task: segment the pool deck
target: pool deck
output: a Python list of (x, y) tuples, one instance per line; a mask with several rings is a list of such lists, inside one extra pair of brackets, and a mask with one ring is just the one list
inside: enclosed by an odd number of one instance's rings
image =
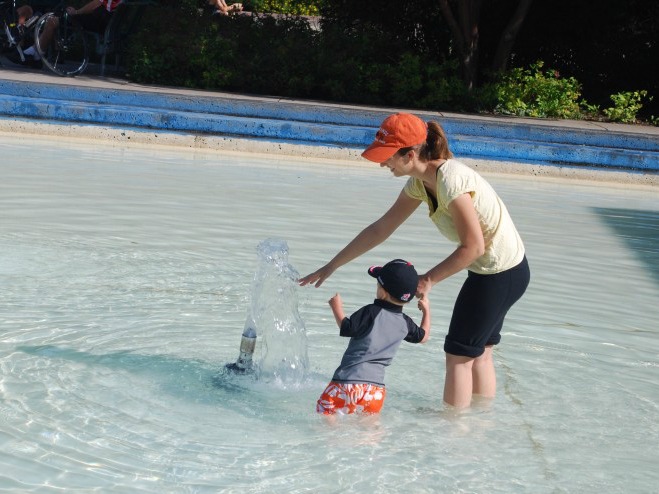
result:
[(131, 143), (169, 145), (234, 152), (248, 152), (325, 160), (345, 160), (364, 164), (359, 152), (370, 143), (382, 120), (394, 111), (411, 111), (426, 120), (436, 119), (445, 127), (455, 155), (485, 171), (501, 172), (659, 185), (659, 127), (584, 121), (498, 117), (419, 111), (402, 108), (382, 108), (198, 90), (140, 85), (122, 79), (85, 75), (74, 78), (61, 78), (42, 71), (28, 70), (3, 64), (0, 68), (0, 132), (47, 135), (77, 139), (104, 139), (122, 145)]

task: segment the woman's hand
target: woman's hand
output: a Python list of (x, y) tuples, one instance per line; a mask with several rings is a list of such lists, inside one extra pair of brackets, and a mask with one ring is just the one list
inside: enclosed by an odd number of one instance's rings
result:
[(71, 16), (73, 16), (77, 15), (77, 11), (74, 7), (70, 6), (69, 5), (66, 9), (67, 14)]
[(419, 276), (419, 278), (416, 295), (420, 299), (427, 298), (431, 289), (433, 285), (431, 281), (430, 277), (428, 273), (424, 274), (426, 275)]
[(336, 270), (328, 264), (318, 270), (298, 280), (299, 286), (305, 286), (309, 284), (313, 284), (316, 288), (320, 287), (325, 280)]

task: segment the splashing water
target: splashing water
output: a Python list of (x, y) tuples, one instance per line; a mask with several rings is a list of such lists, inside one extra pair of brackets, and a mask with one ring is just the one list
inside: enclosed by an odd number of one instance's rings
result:
[(252, 285), (250, 311), (246, 320), (253, 323), (257, 332), (261, 355), (256, 365), (256, 378), (266, 382), (272, 382), (284, 387), (294, 387), (301, 384), (305, 378), (308, 370), (308, 360), (306, 330), (298, 311), (297, 284), (299, 274), (288, 262), (288, 247), (285, 241), (276, 239), (266, 239), (259, 244), (257, 248), (259, 263)]

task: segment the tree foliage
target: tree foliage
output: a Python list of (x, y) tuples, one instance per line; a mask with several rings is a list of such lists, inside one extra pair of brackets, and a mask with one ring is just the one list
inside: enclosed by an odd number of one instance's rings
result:
[[(414, 0), (403, 2), (391, 0), (285, 0), (254, 0), (253, 4), (245, 3), (246, 9), (279, 9), (290, 15), (294, 9), (308, 13), (320, 4), (321, 30), (294, 15), (277, 16), (249, 15), (215, 18), (202, 13), (200, 0), (163, 0), (163, 6), (152, 8), (130, 45), (130, 76), (137, 81), (356, 103), (451, 111), (499, 110), (515, 114), (568, 116), (575, 114), (574, 95), (578, 91), (584, 97), (578, 103), (592, 115), (607, 109), (609, 118), (633, 119), (639, 110), (648, 121), (656, 112), (657, 79), (654, 75), (658, 48), (659, 3), (654, 0), (629, 0), (628, 6), (615, 6), (612, 0), (556, 0), (550, 4), (525, 0)], [(546, 68), (540, 69), (536, 61), (543, 60)], [(612, 95), (618, 95), (611, 108)], [(466, 71), (465, 60), (472, 64)], [(513, 109), (516, 101), (524, 104)]]
[[(611, 0), (555, 0), (551, 2), (535, 2), (530, 10), (525, 23), (520, 32), (512, 53), (511, 66), (527, 66), (540, 58), (564, 76), (574, 77), (582, 83), (584, 96), (590, 102), (606, 107), (610, 102), (610, 95), (621, 92), (646, 90), (650, 96), (659, 96), (659, 79), (656, 75), (659, 56), (659, 3), (655, 0), (629, 0), (622, 2)], [(659, 101), (656, 97), (641, 110), (641, 116), (659, 115)], [(482, 40), (485, 46), (490, 47), (491, 37)]]

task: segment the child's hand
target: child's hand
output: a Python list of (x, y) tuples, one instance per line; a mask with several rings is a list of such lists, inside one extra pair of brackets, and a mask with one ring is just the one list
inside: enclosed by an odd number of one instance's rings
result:
[(423, 295), (418, 299), (418, 309), (424, 314), (428, 313), (429, 311), (429, 301), (427, 296)]
[(430, 337), (431, 321), (430, 306), (428, 297), (426, 295), (422, 295), (418, 301), (418, 309), (422, 312), (422, 316), (421, 327), (425, 332), (424, 336), (420, 343), (426, 343)]
[(338, 292), (332, 297), (330, 298), (328, 302), (331, 308), (337, 324), (340, 329), (342, 322), (345, 317), (345, 314), (343, 310), (342, 304), (342, 300)]
[(341, 297), (339, 293), (337, 293), (332, 297), (330, 298), (328, 302), (330, 306), (333, 310), (342, 308), (342, 301)]

